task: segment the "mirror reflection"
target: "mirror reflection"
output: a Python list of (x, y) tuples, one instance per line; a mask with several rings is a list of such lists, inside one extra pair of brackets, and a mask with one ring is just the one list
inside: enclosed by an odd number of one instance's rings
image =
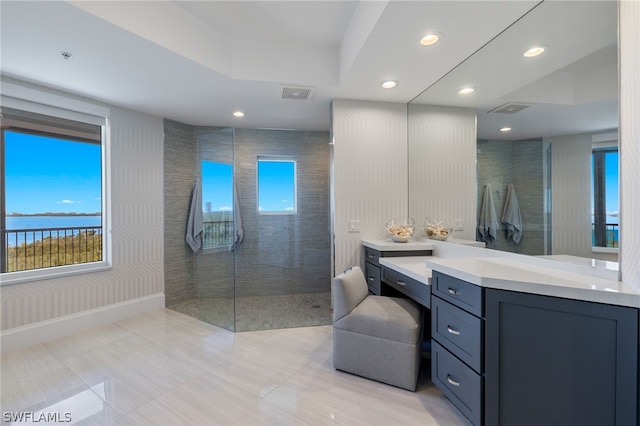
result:
[[(442, 220), (475, 222), (475, 226), (467, 226), (459, 235), (465, 238), (485, 241), (489, 248), (533, 255), (566, 255), (617, 261), (618, 211), (617, 147), (618, 115), (617, 3), (609, 1), (546, 1), (539, 4), (477, 52), (409, 103), (409, 150), (424, 142), (411, 122), (416, 110), (428, 105), (458, 109), (462, 117), (472, 110), (477, 119), (477, 167), (476, 194), (472, 195), (476, 208), (476, 218), (446, 217)], [(418, 168), (428, 166), (409, 160), (409, 214), (417, 218), (432, 214), (411, 199), (431, 183), (420, 180)], [(536, 56), (525, 56), (525, 52), (534, 47), (542, 52)], [(459, 94), (460, 89), (474, 89), (466, 94)]]

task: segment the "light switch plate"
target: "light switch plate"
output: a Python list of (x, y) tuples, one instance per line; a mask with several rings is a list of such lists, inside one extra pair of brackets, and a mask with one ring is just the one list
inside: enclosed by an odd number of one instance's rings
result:
[(356, 233), (360, 232), (360, 221), (358, 220), (350, 220), (349, 223), (349, 232), (352, 233)]

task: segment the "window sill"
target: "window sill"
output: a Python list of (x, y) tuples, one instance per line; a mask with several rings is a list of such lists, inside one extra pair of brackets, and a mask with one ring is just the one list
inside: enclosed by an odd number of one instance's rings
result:
[(606, 247), (602, 247), (592, 246), (592, 250), (590, 250), (594, 253), (599, 253), (618, 254), (619, 252), (619, 248)]
[(4, 286), (43, 280), (60, 278), (73, 275), (84, 274), (109, 270), (111, 269), (111, 265), (104, 261), (102, 262), (95, 262), (83, 264), (44, 268), (26, 271), (11, 272), (0, 274), (0, 286)]

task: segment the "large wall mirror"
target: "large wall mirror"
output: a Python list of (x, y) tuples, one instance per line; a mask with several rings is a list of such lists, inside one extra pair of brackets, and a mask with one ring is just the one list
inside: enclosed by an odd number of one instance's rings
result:
[[(475, 202), (475, 228), (464, 238), (483, 239), (477, 229), (481, 208), (491, 200), (499, 223), (496, 238), (488, 238), (487, 248), (532, 255), (572, 256), (617, 261), (618, 221), (617, 173), (618, 89), (617, 1), (552, 1), (548, 0), (540, 3), (490, 42), (414, 99), (409, 105), (410, 128), (413, 108), (429, 105), (445, 106), (454, 111), (458, 108), (462, 116), (474, 111), (477, 121), (476, 149), (477, 171)], [(517, 201), (521, 216), (522, 237), (517, 241), (509, 236), (501, 220), (504, 207), (509, 199)], [(409, 215), (420, 217), (429, 213), (418, 211), (410, 198), (430, 183), (413, 179), (409, 173)], [(523, 53), (532, 47), (544, 47), (544, 53), (526, 58)], [(424, 142), (419, 136), (409, 133), (409, 148)], [(460, 94), (459, 89), (474, 89), (470, 94)]]

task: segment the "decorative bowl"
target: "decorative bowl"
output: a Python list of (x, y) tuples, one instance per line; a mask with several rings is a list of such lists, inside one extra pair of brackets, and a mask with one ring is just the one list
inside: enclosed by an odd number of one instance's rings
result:
[(393, 242), (405, 243), (409, 241), (412, 237), (414, 232), (415, 226), (415, 222), (412, 218), (408, 217), (403, 217), (401, 218), (395, 218), (391, 219), (386, 222), (386, 228), (389, 235)]
[(442, 223), (442, 221), (431, 221), (427, 220), (425, 227), (425, 231), (428, 238), (436, 240), (443, 241), (447, 240), (453, 231), (452, 227)]

